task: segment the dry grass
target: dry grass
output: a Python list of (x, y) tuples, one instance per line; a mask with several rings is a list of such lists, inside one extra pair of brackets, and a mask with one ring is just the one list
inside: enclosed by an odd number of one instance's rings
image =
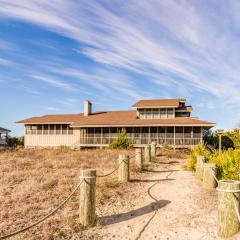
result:
[(164, 159), (187, 159), (187, 158), (189, 154), (189, 149), (175, 149), (177, 150), (169, 149), (159, 148), (157, 151), (157, 156), (160, 157), (164, 157)]
[[(77, 151), (61, 148), (63, 149), (24, 149), (0, 151), (0, 189), (1, 193), (0, 198), (0, 216), (1, 220), (0, 227), (0, 236), (8, 233), (23, 227), (47, 214), (65, 198), (79, 182), (79, 172), (81, 168), (93, 167), (97, 169), (98, 174), (104, 174), (113, 170), (116, 166), (116, 162), (119, 152), (110, 150), (95, 150)], [(28, 231), (17, 236), (15, 239), (82, 239), (86, 238), (78, 222), (78, 193), (59, 212), (42, 224)], [(124, 196), (132, 193), (134, 188), (142, 183), (131, 183), (122, 185), (115, 181), (117, 175), (113, 175), (109, 177), (97, 179), (97, 210), (104, 205), (115, 205), (123, 200)], [(131, 173), (133, 177), (140, 177), (138, 172)], [(123, 153), (133, 154), (133, 152), (120, 151)], [(86, 236), (92, 240), (92, 236)], [(104, 213), (100, 211), (100, 214), (106, 214)]]

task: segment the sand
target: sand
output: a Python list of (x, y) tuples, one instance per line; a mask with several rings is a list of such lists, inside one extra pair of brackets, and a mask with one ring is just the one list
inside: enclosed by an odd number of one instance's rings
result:
[[(110, 215), (104, 215), (104, 209), (98, 211), (99, 219), (104, 225), (87, 230), (93, 238), (94, 234), (97, 239), (141, 239), (182, 240), (203, 240), (222, 239), (217, 236), (217, 195), (216, 190), (207, 190), (202, 187), (202, 183), (195, 178), (195, 174), (190, 171), (186, 171), (181, 168), (183, 161), (177, 159), (177, 162), (172, 161), (172, 164), (164, 164), (159, 168), (152, 171), (141, 181), (144, 183), (141, 189), (136, 190), (133, 197), (129, 195), (131, 206), (129, 204), (118, 206), (112, 206), (115, 213)], [(240, 234), (228, 239), (240, 239)]]

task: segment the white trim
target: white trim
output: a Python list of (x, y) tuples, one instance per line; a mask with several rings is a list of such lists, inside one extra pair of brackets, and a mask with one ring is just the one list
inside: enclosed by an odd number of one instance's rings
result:
[(140, 124), (141, 125), (137, 124), (123, 125), (119, 124), (121, 125), (81, 125), (69, 126), (75, 128), (81, 127), (82, 128), (87, 127), (85, 128), (92, 127), (132, 127), (130, 126), (137, 127), (141, 127), (158, 126), (184, 126), (188, 127), (197, 126), (202, 127), (200, 126), (205, 127), (203, 126), (210, 127), (214, 127), (215, 124), (171, 124), (165, 123), (167, 124), (144, 124), (146, 125)]
[(174, 105), (164, 106), (158, 105), (160, 106), (148, 106), (136, 107), (132, 107), (135, 109), (150, 108), (176, 108), (180, 106), (178, 105)]

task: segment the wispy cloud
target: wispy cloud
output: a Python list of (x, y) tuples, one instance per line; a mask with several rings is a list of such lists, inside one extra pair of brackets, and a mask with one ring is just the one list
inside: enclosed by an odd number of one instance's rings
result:
[(55, 107), (48, 107), (43, 109), (46, 111), (49, 112), (54, 112), (59, 111), (59, 109)]
[[(143, 94), (147, 92), (145, 90), (141, 90), (135, 85), (134, 81), (125, 74), (119, 71), (115, 70), (110, 70), (95, 68), (92, 72), (88, 72), (80, 69), (72, 68), (62, 68), (48, 67), (47, 70), (53, 73), (63, 76), (67, 78), (73, 78), (83, 82), (86, 84), (106, 93), (107, 94), (115, 95), (114, 92), (120, 93), (131, 97), (135, 99), (139, 99), (143, 97), (142, 93)], [(141, 92), (142, 94), (137, 93)]]
[(54, 87), (67, 91), (76, 91), (76, 89), (70, 84), (66, 82), (55, 78), (50, 76), (42, 75), (30, 75), (29, 77), (45, 83)]
[(12, 62), (6, 59), (0, 57), (0, 65), (11, 65), (12, 63)]
[[(50, 1), (44, 0), (40, 1), (34, 0), (30, 1), (24, 0), (16, 2), (1, 0), (0, 5), (0, 14), (4, 17), (15, 18), (41, 25), (51, 30), (75, 40), (82, 44), (78, 51), (93, 59), (97, 62), (145, 75), (154, 83), (166, 86), (182, 86), (182, 92), (188, 92), (194, 89), (198, 91), (207, 92), (226, 101), (235, 103), (240, 101), (240, 96), (238, 90), (240, 86), (238, 64), (240, 60), (240, 48), (237, 36), (240, 29), (240, 21), (238, 11), (240, 7), (236, 1), (216, 3), (210, 0), (207, 7), (196, 1), (171, 1), (167, 0), (157, 1), (140, 1), (134, 0), (123, 3), (110, 2), (108, 5), (102, 4), (98, 1), (72, 1), (56, 0)], [(108, 80), (115, 90), (123, 90), (134, 98), (140, 97), (133, 88), (124, 85), (124, 81), (118, 76), (117, 80), (109, 76)], [(72, 90), (72, 86), (62, 81), (42, 77), (37, 79), (66, 90)], [(89, 83), (102, 90), (109, 91), (108, 86), (104, 86), (98, 76), (102, 74), (98, 72), (95, 81), (89, 78)], [(78, 76), (85, 80), (88, 76)], [(72, 72), (71, 74), (80, 75)]]

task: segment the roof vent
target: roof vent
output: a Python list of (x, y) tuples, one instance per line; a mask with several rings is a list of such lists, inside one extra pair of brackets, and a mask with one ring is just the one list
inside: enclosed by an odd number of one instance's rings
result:
[(92, 103), (90, 101), (86, 100), (84, 102), (84, 109), (83, 107), (84, 111), (84, 116), (88, 116), (91, 115), (92, 111)]

